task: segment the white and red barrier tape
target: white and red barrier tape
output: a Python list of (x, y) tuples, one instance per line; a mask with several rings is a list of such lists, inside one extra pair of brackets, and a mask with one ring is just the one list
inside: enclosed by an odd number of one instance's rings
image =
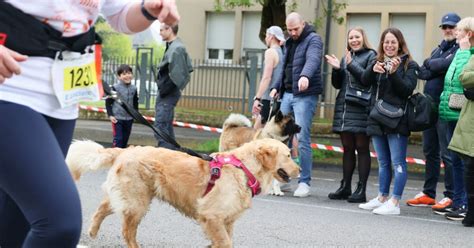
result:
[[(201, 125), (194, 124), (175, 121), (174, 120), (173, 125), (186, 128), (199, 129), (197, 130), (219, 133), (223, 133), (221, 128), (212, 127)], [(326, 150), (341, 153), (343, 152), (343, 148), (336, 146), (312, 143), (311, 146), (313, 149)], [(106, 110), (103, 108), (93, 107), (81, 105), (78, 107), (83, 110), (106, 113)], [(406, 162), (409, 163), (425, 165), (425, 160), (411, 157), (406, 157)], [(155, 118), (147, 116), (142, 116), (147, 120), (154, 123)], [(370, 152), (370, 157), (376, 158), (377, 154), (374, 152)]]

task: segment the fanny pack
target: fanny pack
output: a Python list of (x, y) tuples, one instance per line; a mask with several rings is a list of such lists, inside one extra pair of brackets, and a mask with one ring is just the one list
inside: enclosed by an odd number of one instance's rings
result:
[(71, 37), (62, 37), (62, 33), (32, 16), (16, 8), (10, 4), (0, 0), (0, 44), (21, 54), (32, 56), (37, 56), (55, 58), (56, 52), (61, 51), (84, 52), (87, 46), (101, 43), (100, 38), (96, 34), (93, 27), (86, 33)]

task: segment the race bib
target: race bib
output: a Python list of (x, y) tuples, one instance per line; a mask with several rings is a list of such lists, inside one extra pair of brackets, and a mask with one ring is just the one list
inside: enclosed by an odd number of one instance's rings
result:
[(97, 101), (101, 100), (102, 94), (102, 89), (100, 71), (100, 56), (95, 56), (101, 51), (94, 48), (89, 52), (84, 54), (66, 51), (58, 52), (52, 67), (52, 78), (53, 88), (57, 98), (62, 108), (74, 105), (82, 101)]

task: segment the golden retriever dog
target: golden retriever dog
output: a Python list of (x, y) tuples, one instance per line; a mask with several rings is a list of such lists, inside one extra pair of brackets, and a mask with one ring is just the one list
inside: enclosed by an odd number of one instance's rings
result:
[[(88, 168), (99, 168), (111, 165), (106, 181), (103, 185), (105, 195), (99, 207), (93, 217), (89, 231), (90, 237), (96, 237), (101, 224), (105, 217), (113, 213), (119, 213), (123, 218), (122, 233), (128, 247), (139, 247), (136, 238), (138, 225), (146, 213), (153, 198), (157, 198), (170, 204), (186, 216), (195, 219), (201, 226), (205, 234), (212, 243), (212, 247), (232, 247), (232, 238), (234, 222), (243, 214), (244, 210), (251, 206), (252, 193), (247, 184), (248, 179), (243, 170), (227, 163), (223, 165), (220, 178), (216, 181), (215, 186), (204, 196), (211, 176), (209, 162), (184, 153), (167, 149), (147, 146), (143, 147), (138, 146), (125, 149), (115, 148), (103, 149), (91, 149), (89, 141), (76, 141), (71, 147), (69, 153), (74, 154), (83, 154), (88, 153), (88, 161), (94, 161)], [(240, 147), (228, 152), (217, 153), (216, 155), (233, 155), (243, 163), (259, 182), (263, 193), (267, 191), (271, 185), (273, 178), (286, 182), (292, 177), (296, 177), (299, 172), (299, 168), (291, 158), (289, 148), (279, 141), (272, 139), (262, 139), (247, 143)]]
[(230, 114), (228, 118), (224, 122), (219, 141), (219, 151), (227, 151), (239, 147), (243, 144), (255, 139), (268, 138), (272, 138), (280, 141), (286, 143), (293, 134), (300, 133), (301, 127), (296, 124), (294, 118), (290, 115), (283, 115), (281, 111), (277, 111), (279, 112), (268, 121), (262, 129), (255, 129), (250, 126), (252, 126), (250, 120), (242, 114)]
[[(249, 119), (243, 115), (239, 114), (231, 114), (224, 122), (223, 127), (223, 131), (220, 137), (219, 144), (219, 151), (226, 151), (237, 148), (243, 144), (253, 140), (265, 138), (272, 138), (286, 143), (292, 135), (300, 132), (301, 127), (296, 124), (293, 117), (290, 115), (283, 115), (281, 111), (278, 111), (265, 125), (262, 129), (255, 129), (251, 127), (251, 123)], [(274, 180), (269, 193), (273, 195), (282, 196), (284, 195), (280, 187), (278, 180)]]

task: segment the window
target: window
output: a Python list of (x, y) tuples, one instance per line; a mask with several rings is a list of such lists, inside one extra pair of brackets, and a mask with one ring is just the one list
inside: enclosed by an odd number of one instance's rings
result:
[[(351, 28), (356, 27), (362, 27), (366, 33), (370, 44), (374, 50), (377, 50), (381, 32), (381, 18), (380, 14), (348, 14), (347, 30)], [(344, 38), (347, 40), (347, 37)]]
[(402, 32), (406, 42), (409, 50), (413, 58), (418, 64), (422, 64), (423, 60), (424, 60), (423, 56), (425, 39), (425, 14), (391, 14), (391, 26), (396, 27)]
[(249, 56), (250, 54), (258, 57), (258, 64), (262, 63), (263, 52), (266, 48), (266, 45), (261, 41), (259, 37), (261, 17), (261, 12), (244, 12), (243, 15), (242, 41), (242, 56)]
[(206, 58), (212, 60), (232, 60), (233, 56), (235, 24), (235, 17), (234, 13), (217, 13), (207, 12), (207, 41)]

